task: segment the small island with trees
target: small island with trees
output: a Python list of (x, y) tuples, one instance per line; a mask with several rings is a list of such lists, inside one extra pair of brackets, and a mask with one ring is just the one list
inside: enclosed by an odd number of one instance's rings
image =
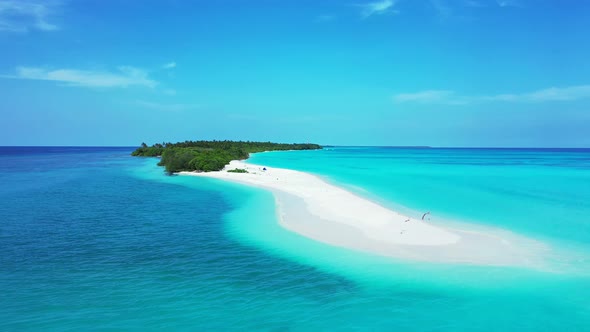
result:
[[(264, 142), (236, 141), (229, 141), (189, 141), (174, 143), (159, 143), (149, 146), (144, 143), (138, 148), (132, 152), (132, 156), (147, 157), (162, 157), (158, 165), (164, 166), (166, 171), (170, 174), (182, 171), (199, 171), (203, 172), (218, 171), (222, 170), (231, 160), (243, 160), (248, 158), (250, 153), (270, 151), (305, 150), (313, 150), (322, 149), (321, 145), (311, 143), (291, 144)], [(232, 171), (238, 173), (248, 172), (246, 170), (237, 169)]]

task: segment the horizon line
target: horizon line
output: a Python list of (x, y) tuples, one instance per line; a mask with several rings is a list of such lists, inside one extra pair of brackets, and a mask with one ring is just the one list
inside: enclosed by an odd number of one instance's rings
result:
[[(590, 149), (590, 147), (536, 147), (516, 146), (512, 147), (508, 146), (438, 146), (416, 145), (345, 145), (323, 144), (317, 144), (323, 147), (340, 147), (344, 148), (349, 147), (372, 148), (370, 147), (379, 148), (415, 149)], [(136, 148), (141, 145), (0, 145), (0, 148)], [(307, 144), (305, 143), (277, 143), (280, 144)], [(310, 143), (314, 145), (318, 143)]]

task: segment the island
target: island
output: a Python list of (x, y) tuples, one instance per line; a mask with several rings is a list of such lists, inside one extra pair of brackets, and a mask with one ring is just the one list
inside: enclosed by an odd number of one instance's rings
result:
[[(293, 144), (265, 142), (237, 141), (226, 140), (222, 141), (202, 141), (187, 141), (175, 143), (157, 143), (151, 146), (144, 143), (138, 148), (132, 152), (132, 156), (147, 157), (162, 157), (158, 165), (165, 167), (166, 172), (170, 174), (185, 171), (209, 172), (214, 171), (220, 171), (233, 160), (243, 160), (248, 158), (250, 153), (270, 151), (305, 150), (313, 150), (322, 149), (321, 145), (309, 143), (299, 143)], [(245, 170), (236, 170), (233, 172), (245, 172)]]
[(527, 267), (535, 269), (547, 269), (544, 258), (551, 249), (543, 243), (499, 228), (458, 222), (431, 222), (421, 219), (417, 213), (410, 215), (393, 210), (359, 194), (329, 182), (318, 175), (295, 170), (253, 164), (246, 161), (250, 153), (269, 151), (323, 149), (319, 144), (280, 144), (268, 142), (218, 141), (187, 141), (178, 143), (164, 143), (151, 146), (143, 144), (133, 152), (132, 156), (161, 157), (159, 165), (164, 166), (169, 174), (176, 173), (181, 176), (190, 176), (212, 178), (260, 188), (272, 192), (274, 197), (277, 221), (285, 229), (314, 240), (338, 247), (406, 260), (442, 263)]

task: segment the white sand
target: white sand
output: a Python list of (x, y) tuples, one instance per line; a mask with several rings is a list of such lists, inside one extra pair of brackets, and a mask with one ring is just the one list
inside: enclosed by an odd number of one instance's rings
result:
[[(184, 172), (180, 174), (215, 178), (238, 182), (271, 190), (275, 196), (280, 224), (287, 229), (328, 244), (404, 259), (436, 262), (490, 265), (506, 265), (528, 267), (540, 267), (542, 263), (542, 253), (549, 250), (544, 244), (522, 237), (500, 229), (462, 224), (437, 223), (408, 217), (324, 181), (318, 177), (307, 173), (292, 170), (268, 167), (264, 172), (263, 167), (239, 161), (232, 161), (223, 171), (206, 173)], [(250, 173), (231, 173), (226, 171), (238, 168), (245, 169)]]

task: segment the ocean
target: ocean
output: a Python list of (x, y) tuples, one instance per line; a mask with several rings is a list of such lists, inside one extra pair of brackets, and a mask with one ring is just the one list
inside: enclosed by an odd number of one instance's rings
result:
[(155, 159), (129, 157), (132, 148), (1, 147), (0, 156), (0, 331), (160, 330), (183, 331), (216, 330), (307, 331), (588, 331), (590, 326), (590, 149), (424, 149), (373, 147), (331, 147), (318, 151), (269, 152), (252, 155), (250, 162), (271, 167), (283, 167), (309, 172), (383, 205), (417, 217), (429, 210), (431, 223), (461, 222), (502, 228), (541, 241), (556, 249), (551, 271), (537, 271), (524, 268), (422, 263), (392, 259), (322, 244), (283, 229), (278, 225), (272, 194), (263, 190), (207, 178), (165, 175)]

